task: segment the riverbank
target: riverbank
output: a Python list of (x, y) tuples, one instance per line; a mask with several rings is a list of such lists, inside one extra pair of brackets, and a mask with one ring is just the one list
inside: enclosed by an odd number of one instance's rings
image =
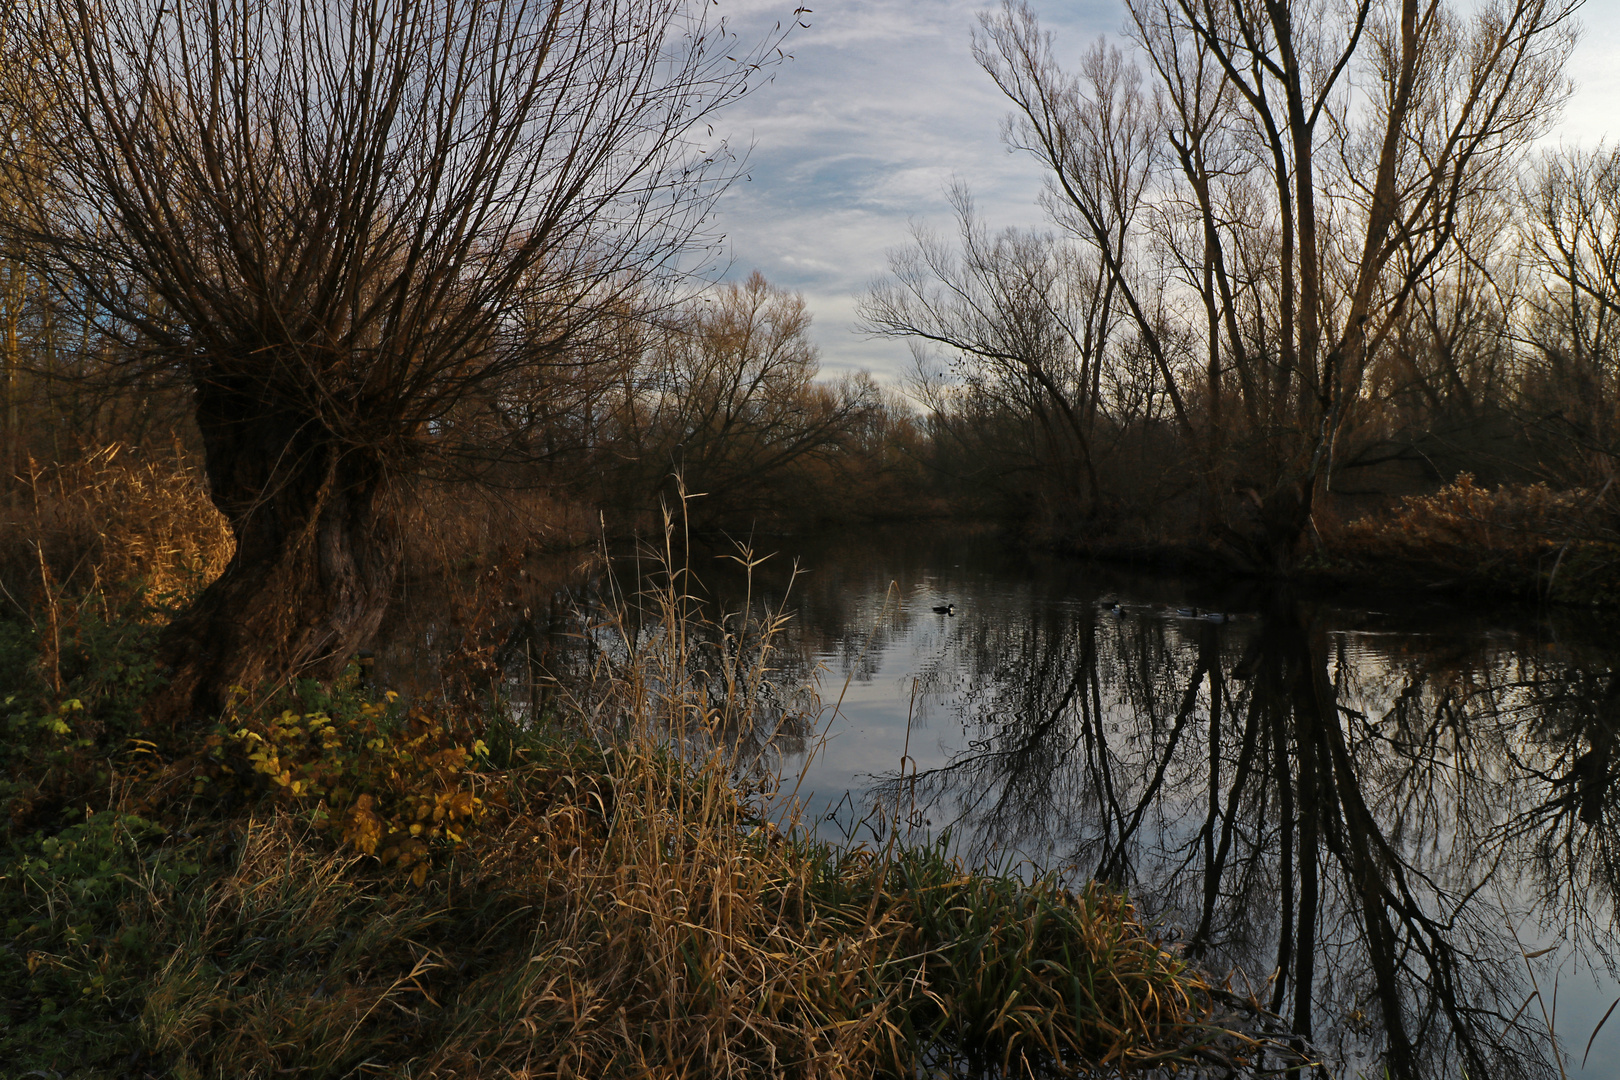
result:
[(1226, 541), (1188, 536), (1032, 536), (1029, 542), (1063, 555), (1163, 572), (1214, 578), (1254, 580), (1263, 577), (1314, 591), (1462, 598), (1492, 602), (1535, 603), (1608, 608), (1620, 606), (1620, 539), (1604, 518), (1602, 502), (1593, 492), (1558, 492), (1539, 484), (1482, 488), (1466, 475), (1432, 495), (1408, 497), (1381, 511), (1365, 513), (1348, 522), (1327, 511), (1310, 524), (1285, 568), (1261, 571), (1238, 558)]
[[(1250, 566), (1229, 541), (1167, 527), (1095, 530), (1042, 528), (994, 519), (943, 515), (861, 527), (865, 531), (918, 527), (1003, 533), (1014, 545), (1061, 556), (1218, 580), (1275, 580), (1330, 594), (1353, 590), (1495, 602), (1524, 602), (1607, 608), (1620, 606), (1620, 534), (1609, 523), (1608, 492), (1556, 491), (1539, 484), (1484, 488), (1465, 475), (1431, 495), (1410, 496), (1346, 519), (1331, 507), (1316, 514), (1281, 570)], [(235, 546), (222, 518), (209, 501), (198, 466), (177, 449), (172, 458), (140, 457), (109, 448), (72, 465), (42, 469), (26, 478), (27, 498), (10, 502), (0, 523), (0, 586), (25, 603), (38, 603), (54, 590), (64, 595), (135, 588), (154, 596), (187, 595), (220, 574)], [(402, 533), (408, 541), (401, 587), (434, 590), (478, 571), (513, 569), (532, 556), (600, 551), (604, 519), (593, 509), (530, 492), (479, 495), (431, 484), (419, 490)], [(827, 533), (826, 528), (804, 528), (790, 534), (747, 531), (760, 551), (791, 550), (795, 539)], [(711, 546), (730, 549), (729, 533), (709, 530)], [(640, 545), (633, 530), (617, 537), (616, 548)]]
[(48, 648), (42, 623), (3, 623), (6, 835), (0, 891), (7, 940), (0, 962), (6, 1017), (0, 1053), (16, 1070), (85, 1077), (407, 1074), (417, 1076), (913, 1076), (921, 1069), (965, 1073), (993, 1063), (1018, 1074), (1239, 1061), (1267, 1052), (1226, 995), (1140, 921), (1127, 899), (1096, 884), (966, 868), (938, 846), (832, 846), (761, 810), (773, 783), (722, 735), (784, 720), (756, 714), (766, 649), (727, 668), (671, 606), (655, 647), (622, 653), (537, 723), (455, 696), (409, 707), (350, 678), (242, 706), (190, 740), (159, 739), (139, 726), (139, 705), (157, 680), (146, 654), (156, 613), (85, 598), (59, 612)]

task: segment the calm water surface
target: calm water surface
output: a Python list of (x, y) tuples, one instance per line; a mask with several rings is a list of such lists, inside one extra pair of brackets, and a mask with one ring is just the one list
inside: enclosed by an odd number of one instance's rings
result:
[[(692, 565), (721, 608), (785, 601), (793, 611), (780, 655), (783, 680), (816, 679), (825, 709), (819, 732), (794, 731), (777, 758), (825, 835), (873, 842), (897, 827), (919, 840), (945, 833), (968, 861), (1032, 865), (1119, 884), (1204, 966), (1233, 976), (1322, 1050), (1342, 1077), (1559, 1076), (1549, 1054), (1548, 1019), (1569, 1055), (1568, 1076), (1620, 1079), (1620, 1014), (1586, 1043), (1620, 989), (1613, 975), (1615, 894), (1620, 878), (1620, 619), (1581, 612), (1482, 611), (1420, 597), (1307, 598), (1257, 586), (1229, 588), (1007, 553), (989, 534), (901, 530), (772, 545), (783, 551), (745, 582), (735, 562), (701, 556)], [(555, 592), (532, 598), (522, 655), (531, 659), (571, 597)], [(396, 670), (425, 645), (420, 634), (384, 648)], [(509, 647), (503, 660), (510, 680), (531, 669)]]

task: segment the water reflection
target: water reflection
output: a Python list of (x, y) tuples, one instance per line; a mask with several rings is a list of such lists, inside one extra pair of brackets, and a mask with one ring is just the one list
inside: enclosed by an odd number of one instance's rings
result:
[[(965, 855), (1003, 862), (1021, 857), (1122, 885), (1211, 969), (1238, 971), (1291, 1029), (1327, 1054), (1336, 1076), (1556, 1077), (1547, 1031), (1556, 963), (1575, 960), (1610, 973), (1616, 881), (1620, 881), (1620, 673), (1611, 644), (1615, 627), (1597, 619), (1469, 616), (1458, 609), (1419, 606), (1382, 614), (1300, 597), (1283, 588), (1202, 594), (1191, 584), (1007, 556), (978, 539), (901, 533), (799, 547), (810, 575), (796, 579), (786, 558), (745, 571), (727, 558), (695, 558), (692, 588), (716, 615), (687, 672), (708, 696), (743, 691), (759, 700), (757, 744), (790, 771), (804, 763), (807, 797), (844, 807), (844, 827), (906, 821), (934, 832), (949, 826)], [(536, 716), (593, 665), (620, 661), (661, 634), (661, 614), (596, 569), (537, 600), (517, 601), (494, 662), (509, 698)], [(802, 702), (781, 696), (820, 669), (822, 699), (841, 702), (826, 743), (809, 759), (810, 731), (781, 723)], [(1555, 1026), (1578, 1053), (1615, 991), (1596, 1001), (1587, 970), (1563, 984), (1565, 1018)], [(794, 614), (765, 674), (738, 682), (736, 662), (783, 601)], [(1598, 1038), (1587, 1077), (1620, 1075), (1602, 1056), (1620, 1042), (1618, 1021)], [(1570, 1019), (1571, 988), (1585, 980), (1584, 1015)]]
[[(1046, 861), (1070, 861), (1091, 875), (1126, 887), (1143, 905), (1186, 933), (1186, 950), (1218, 970), (1229, 967), (1270, 982), (1263, 996), (1301, 1034), (1342, 1064), (1396, 1077), (1554, 1075), (1541, 1011), (1521, 1008), (1531, 987), (1524, 954), (1554, 925), (1590, 956), (1607, 960), (1615, 884), (1616, 717), (1620, 678), (1600, 657), (1566, 649), (1462, 648), (1453, 642), (1330, 631), (1329, 614), (1279, 588), (1249, 597), (1246, 616), (1221, 623), (1186, 612), (1103, 604), (1036, 606), (1016, 620), (1004, 608), (965, 627), (951, 650), (920, 671), (917, 685), (933, 707), (954, 714), (964, 738), (943, 765), (891, 775), (873, 794), (962, 829), (970, 848), (982, 854), (1009, 847)], [(962, 669), (961, 691), (940, 692), (941, 670)]]

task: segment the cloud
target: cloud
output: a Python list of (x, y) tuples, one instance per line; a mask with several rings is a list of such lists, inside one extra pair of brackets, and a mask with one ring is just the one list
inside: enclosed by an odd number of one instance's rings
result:
[[(982, 4), (950, 0), (866, 0), (829, 5), (808, 16), (811, 28), (793, 33), (783, 48), (794, 58), (777, 68), (772, 81), (725, 115), (722, 122), (737, 143), (752, 143), (744, 179), (727, 194), (720, 208), (734, 278), (758, 267), (776, 284), (803, 291), (816, 317), (814, 333), (829, 371), (866, 367), (890, 380), (911, 363), (904, 343), (866, 341), (854, 331), (854, 296), (886, 268), (886, 250), (906, 243), (912, 219), (945, 226), (951, 216), (944, 189), (955, 180), (967, 183), (997, 222), (1033, 223), (1041, 216), (1033, 203), (1041, 182), (1036, 163), (1007, 154), (998, 135), (1007, 104), (970, 56), (970, 37)], [(733, 7), (733, 26), (742, 38), (769, 28), (781, 9), (753, 1)]]
[[(905, 342), (865, 340), (855, 332), (854, 297), (887, 268), (886, 252), (907, 242), (912, 221), (948, 232), (952, 219), (944, 189), (955, 180), (968, 185), (985, 222), (994, 228), (1043, 224), (1035, 200), (1043, 180), (1035, 161), (1006, 151), (999, 132), (1009, 105), (971, 57), (970, 42), (978, 12), (991, 4), (964, 0), (829, 0), (804, 17), (811, 27), (791, 33), (782, 48), (793, 57), (776, 68), (771, 80), (720, 118), (736, 145), (751, 145), (745, 178), (726, 194), (719, 209), (734, 279), (759, 268), (773, 283), (803, 292), (815, 317), (813, 333), (829, 372), (868, 367), (881, 379), (896, 380), (912, 363)], [(1593, 143), (1605, 134), (1620, 87), (1614, 56), (1620, 53), (1620, 15), (1587, 8), (1588, 32), (1571, 64), (1571, 75), (1584, 84), (1567, 114), (1567, 137)], [(1098, 36), (1118, 33), (1124, 9), (1114, 0), (1041, 4), (1042, 24), (1057, 35), (1059, 54), (1076, 58)], [(791, 18), (791, 6), (754, 0), (723, 1), (728, 24), (744, 42)]]
[(1588, 5), (1583, 14), (1586, 31), (1570, 60), (1567, 71), (1577, 84), (1575, 96), (1565, 110), (1564, 121), (1558, 133), (1565, 141), (1593, 145), (1609, 137), (1612, 131), (1615, 106), (1620, 100), (1620, 67), (1615, 62), (1620, 53), (1620, 11), (1613, 10), (1614, 4), (1605, 4), (1598, 10), (1599, 5)]

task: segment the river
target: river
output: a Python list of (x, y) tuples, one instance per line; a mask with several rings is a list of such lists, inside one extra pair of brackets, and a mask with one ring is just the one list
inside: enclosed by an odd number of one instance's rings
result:
[[(1564, 1050), (1569, 1077), (1620, 1080), (1620, 1016), (1597, 1028), (1620, 989), (1613, 971), (1615, 891), (1620, 881), (1620, 616), (1599, 612), (1490, 607), (1369, 591), (1325, 598), (1258, 584), (1218, 584), (1010, 552), (991, 532), (931, 527), (757, 543), (771, 557), (748, 574), (726, 551), (693, 554), (691, 586), (724, 611), (777, 609), (787, 614), (772, 661), (782, 685), (813, 681), (823, 705), (811, 722), (783, 730), (771, 759), (824, 838), (881, 843), (896, 829), (916, 843), (947, 839), (968, 862), (1059, 870), (1076, 881), (1095, 877), (1121, 886), (1178, 947), (1306, 1032), (1339, 1077), (1557, 1077), (1549, 1026)], [(528, 618), (496, 656), (508, 699), (535, 711), (546, 693), (529, 685), (539, 652), (555, 667), (567, 650), (544, 631), (580, 625), (569, 617), (581, 603), (607, 606), (613, 594), (598, 566), (570, 590), (549, 584), (499, 602)], [(384, 668), (405, 679), (435, 649), (413, 619), (417, 629), (383, 645)], [(647, 565), (619, 561), (620, 596)]]

